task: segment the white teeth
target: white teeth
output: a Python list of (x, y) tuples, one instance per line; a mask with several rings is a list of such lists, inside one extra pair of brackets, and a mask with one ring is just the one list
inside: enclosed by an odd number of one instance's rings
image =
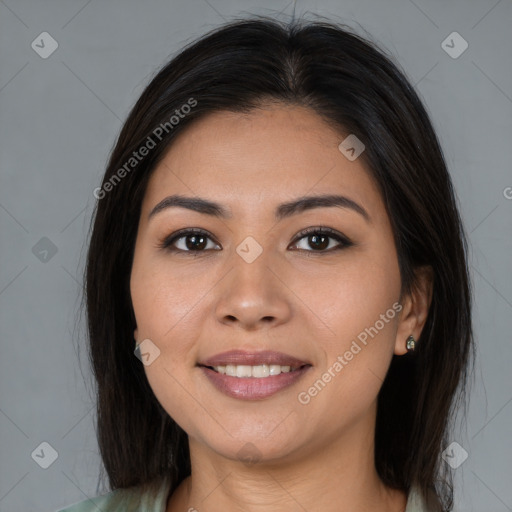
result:
[(214, 370), (221, 374), (242, 378), (244, 377), (265, 378), (269, 376), (279, 375), (281, 373), (286, 373), (295, 370), (296, 368), (292, 369), (290, 366), (272, 365), (260, 365), (256, 366), (242, 365), (227, 365), (225, 366), (213, 366)]
[(231, 376), (236, 376), (236, 366), (234, 365), (226, 365), (225, 370), (226, 375)]
[(239, 377), (251, 377), (252, 375), (252, 371), (251, 366), (245, 365), (237, 365), (236, 368), (236, 376)]
[(268, 377), (270, 373), (269, 372), (269, 366), (267, 365), (260, 365), (258, 366), (253, 366), (252, 369), (252, 376), (257, 378), (261, 378)]

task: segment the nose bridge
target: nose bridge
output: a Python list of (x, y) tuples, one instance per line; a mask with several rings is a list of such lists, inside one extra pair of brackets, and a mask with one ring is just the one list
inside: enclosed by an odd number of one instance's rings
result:
[(224, 322), (228, 319), (232, 321), (237, 320), (247, 327), (252, 326), (261, 321), (283, 321), (289, 313), (286, 295), (283, 291), (281, 281), (277, 279), (274, 259), (275, 253), (272, 249), (265, 249), (252, 237), (246, 237), (235, 249), (229, 261), (230, 270), (229, 277), (225, 281), (219, 299), (216, 312), (219, 321)]
[(269, 248), (264, 248), (253, 236), (248, 236), (240, 243), (236, 247), (230, 262), (233, 266), (232, 277), (233, 281), (232, 284), (234, 293), (238, 291), (250, 297), (254, 296), (254, 300), (258, 297), (266, 296), (268, 288), (273, 287), (272, 272), (272, 250)]

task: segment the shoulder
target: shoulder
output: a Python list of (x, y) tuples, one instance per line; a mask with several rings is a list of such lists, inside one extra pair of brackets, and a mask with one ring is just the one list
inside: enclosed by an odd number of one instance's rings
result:
[(418, 486), (413, 486), (410, 490), (408, 496), (407, 504), (405, 512), (441, 512), (442, 509), (438, 500), (433, 493), (429, 493), (429, 506), (420, 491)]
[(97, 512), (101, 509), (101, 512), (165, 512), (170, 485), (169, 481), (165, 479), (155, 487), (155, 494), (141, 492), (139, 488), (121, 489), (114, 490), (108, 493), (73, 504), (63, 509), (58, 510), (57, 512)]
[(113, 491), (98, 497), (88, 499), (72, 505), (58, 511), (56, 512), (91, 512), (101, 510), (106, 512), (110, 512), (116, 509), (112, 508), (112, 506), (114, 503), (114, 497), (117, 497), (119, 493)]

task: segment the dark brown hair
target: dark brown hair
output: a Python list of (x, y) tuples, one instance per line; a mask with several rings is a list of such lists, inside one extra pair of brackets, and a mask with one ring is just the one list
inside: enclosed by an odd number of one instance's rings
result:
[[(97, 433), (102, 460), (112, 489), (136, 487), (147, 490), (163, 476), (171, 478), (171, 492), (191, 472), (187, 436), (159, 404), (148, 383), (141, 362), (134, 355), (134, 317), (129, 286), (132, 260), (142, 201), (150, 174), (172, 144), (173, 139), (195, 120), (215, 111), (247, 112), (273, 102), (310, 108), (342, 133), (353, 133), (367, 146), (361, 157), (380, 189), (393, 229), (404, 294), (414, 289), (415, 270), (426, 265), (433, 269), (433, 295), (428, 317), (414, 354), (394, 357), (378, 398), (374, 462), (381, 478), (387, 485), (406, 491), (417, 484), (426, 498), (430, 489), (442, 500), (444, 510), (451, 510), (453, 498), (451, 478), (440, 458), (459, 398), (464, 397), (473, 347), (471, 315), (471, 291), (468, 272), (466, 240), (442, 150), (428, 115), (417, 94), (394, 60), (375, 44), (344, 25), (329, 22), (296, 20), (287, 24), (260, 16), (228, 23), (187, 46), (155, 75), (129, 114), (110, 157), (96, 207), (86, 266), (86, 299), (91, 362), (97, 385)], [(135, 152), (151, 138), (155, 146), (131, 167), (125, 166)], [(190, 100), (197, 102), (176, 123), (168, 121)]]

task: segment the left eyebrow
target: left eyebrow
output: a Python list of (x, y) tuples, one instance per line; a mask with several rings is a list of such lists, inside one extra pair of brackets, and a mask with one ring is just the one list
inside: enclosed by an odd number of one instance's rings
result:
[[(345, 196), (339, 195), (319, 195), (317, 196), (304, 196), (289, 202), (278, 205), (275, 211), (275, 219), (280, 220), (302, 212), (316, 208), (331, 207), (339, 207), (353, 210), (362, 216), (368, 222), (372, 222), (368, 213), (363, 207), (353, 200)], [(189, 209), (199, 213), (220, 218), (232, 218), (232, 214), (228, 209), (217, 203), (203, 198), (195, 197), (189, 197), (178, 195), (172, 195), (165, 198), (154, 207), (149, 214), (148, 220), (159, 212), (171, 207), (179, 207)]]
[(275, 216), (278, 221), (283, 219), (310, 209), (326, 207), (337, 207), (350, 209), (360, 214), (367, 222), (371, 222), (371, 219), (368, 213), (363, 207), (353, 200), (345, 196), (339, 195), (321, 195), (317, 196), (307, 196), (301, 197), (293, 201), (279, 205), (276, 211)]

